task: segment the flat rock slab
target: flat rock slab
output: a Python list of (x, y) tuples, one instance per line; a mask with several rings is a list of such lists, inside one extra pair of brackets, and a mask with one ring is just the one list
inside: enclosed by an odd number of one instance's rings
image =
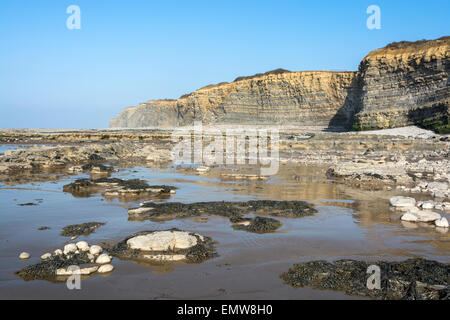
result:
[(158, 231), (160, 232), (155, 232), (144, 235), (137, 236), (132, 238), (127, 241), (127, 244), (130, 249), (135, 249), (145, 251), (162, 251), (182, 249), (187, 249), (192, 247), (197, 244), (197, 236), (189, 234), (188, 232), (176, 231)]
[(396, 197), (392, 197), (389, 201), (390, 205), (394, 207), (413, 207), (416, 205), (416, 201), (414, 198), (401, 196), (394, 196)]
[(164, 263), (169, 262), (180, 261), (198, 263), (213, 257), (216, 253), (211, 238), (203, 236), (197, 233), (183, 231), (176, 229), (169, 230), (147, 231), (140, 232), (131, 236), (116, 244), (110, 245), (104, 244), (111, 255), (121, 259), (148, 262)]

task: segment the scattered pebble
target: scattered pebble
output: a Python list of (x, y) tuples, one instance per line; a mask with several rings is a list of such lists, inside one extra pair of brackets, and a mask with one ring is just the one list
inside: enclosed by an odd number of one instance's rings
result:
[(111, 259), (109, 255), (107, 254), (102, 254), (98, 256), (95, 262), (95, 263), (100, 264), (109, 264), (111, 261)]
[(45, 260), (51, 257), (53, 255), (51, 253), (47, 253), (41, 256), (42, 261), (43, 260)]
[(98, 255), (98, 254), (102, 253), (103, 250), (102, 247), (101, 247), (97, 245), (92, 245), (90, 248), (89, 252), (94, 255)]
[(98, 269), (97, 272), (100, 273), (108, 273), (112, 271), (113, 271), (114, 267), (110, 264), (103, 264), (105, 265), (101, 265)]
[(29, 259), (31, 255), (30, 254), (26, 252), (22, 252), (19, 256), (20, 259), (24, 260)]

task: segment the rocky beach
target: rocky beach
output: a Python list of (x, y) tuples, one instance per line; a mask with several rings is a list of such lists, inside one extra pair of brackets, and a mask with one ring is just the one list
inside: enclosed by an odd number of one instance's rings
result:
[[(343, 72), (275, 70), (204, 87), (177, 99), (150, 100), (135, 107), (127, 108), (111, 121), (109, 129), (0, 129), (0, 210), (2, 218), (0, 233), (0, 298), (86, 299), (97, 298), (132, 299), (369, 299), (450, 300), (450, 166), (449, 103), (450, 37), (442, 37), (436, 40), (393, 43), (369, 53), (360, 63), (358, 71)], [(74, 277), (79, 278), (85, 290), (66, 290)], [(379, 279), (370, 282), (372, 269)]]

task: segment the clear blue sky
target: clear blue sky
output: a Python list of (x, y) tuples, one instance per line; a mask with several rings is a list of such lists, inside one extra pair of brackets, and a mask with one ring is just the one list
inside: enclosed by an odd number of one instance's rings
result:
[[(208, 1), (183, 0), (139, 1), (50, 0), (46, 1), (14, 0), (0, 0), (0, 128), (102, 128), (125, 107), (138, 104), (149, 99), (174, 98), (208, 84), (232, 80), (238, 76), (249, 75), (278, 68), (293, 70), (356, 70), (361, 59), (370, 51), (393, 41), (431, 39), (450, 34), (450, 0), (416, 1), (412, 0), (330, 1), (321, 0), (311, 1), (220, 0)], [(76, 3), (81, 9), (81, 30), (66, 29), (66, 7)], [(381, 8), (382, 30), (368, 30), (366, 8), (374, 3)]]

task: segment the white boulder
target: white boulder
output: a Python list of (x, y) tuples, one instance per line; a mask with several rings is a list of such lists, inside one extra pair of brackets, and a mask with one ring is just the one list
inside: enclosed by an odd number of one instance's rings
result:
[(141, 207), (139, 208), (134, 208), (128, 209), (128, 213), (129, 215), (133, 215), (144, 214), (149, 212), (153, 210), (153, 208), (147, 207)]
[(47, 253), (41, 256), (42, 261), (43, 260), (49, 259), (52, 255), (50, 254), (52, 253)]
[(90, 251), (89, 250), (89, 246), (87, 242), (85, 241), (80, 241), (76, 243), (77, 248), (82, 252)]
[(440, 214), (432, 211), (427, 211), (423, 210), (415, 213), (416, 214), (418, 218), (418, 222), (432, 222), (441, 218)]
[(415, 199), (410, 197), (396, 196), (397, 197), (392, 197), (389, 202), (391, 206), (401, 208), (410, 207), (414, 207), (416, 203), (416, 201)]
[(29, 259), (31, 255), (30, 254), (26, 252), (22, 252), (19, 256), (19, 258), (25, 260), (25, 259)]
[(100, 264), (109, 264), (111, 261), (111, 257), (107, 254), (102, 254), (98, 256), (95, 262), (95, 263)]
[(100, 273), (108, 273), (114, 270), (114, 267), (110, 264), (103, 264), (105, 265), (101, 265), (98, 269), (97, 272)]
[(63, 253), (64, 252), (60, 249), (56, 249), (54, 252), (55, 255), (62, 255)]
[(401, 218), (402, 221), (411, 222), (416, 222), (418, 221), (418, 217), (414, 212), (408, 211), (408, 212), (402, 215)]
[(433, 201), (424, 201), (426, 202), (422, 202), (418, 205), (423, 209), (432, 209), (436, 206), (435, 205)]
[(100, 246), (96, 245), (92, 245), (90, 248), (89, 252), (94, 255), (96, 255), (101, 254), (103, 250)]
[(447, 219), (444, 217), (440, 218), (442, 219), (435, 220), (435, 223), (436, 227), (444, 228), (448, 228), (449, 227), (449, 223)]
[(64, 246), (64, 250), (63, 251), (65, 255), (72, 253), (75, 253), (77, 250), (78, 249), (76, 245), (71, 243), (72, 244), (68, 244)]

